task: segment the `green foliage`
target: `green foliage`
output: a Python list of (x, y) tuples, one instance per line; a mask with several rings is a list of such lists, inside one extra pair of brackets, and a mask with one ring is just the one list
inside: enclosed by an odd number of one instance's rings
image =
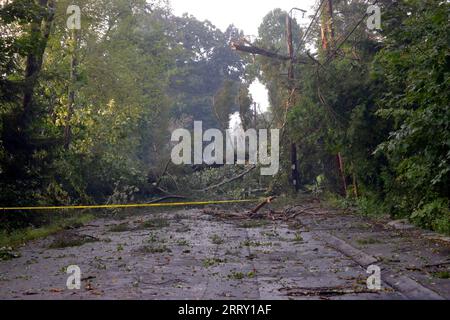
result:
[(6, 261), (21, 257), (20, 256), (20, 254), (15, 252), (14, 252), (12, 247), (1, 247), (0, 250), (0, 261)]
[[(205, 129), (223, 127), (224, 121), (228, 120), (228, 115), (217, 115), (213, 110), (215, 96), (229, 82), (239, 82), (244, 73), (244, 62), (238, 54), (230, 48), (229, 43), (242, 36), (242, 32), (231, 25), (223, 32), (207, 21), (199, 21), (192, 16), (186, 14), (181, 17), (171, 17), (164, 21), (166, 31), (172, 43), (177, 46), (178, 53), (175, 64), (169, 73), (170, 78), (169, 93), (173, 100), (174, 106), (171, 111), (172, 118), (183, 120), (187, 119), (189, 125), (194, 121), (202, 121)], [(238, 107), (234, 101), (238, 91), (234, 87), (233, 96), (229, 102), (234, 104), (230, 106), (237, 111)]]
[[(448, 50), (448, 35), (446, 31), (449, 27), (448, 15), (449, 3), (436, 1), (409, 1), (399, 5), (391, 14), (397, 18), (397, 24), (392, 25), (392, 32), (386, 41), (385, 46), (378, 54), (374, 66), (375, 74), (385, 83), (386, 89), (379, 100), (382, 107), (377, 114), (384, 119), (389, 119), (395, 124), (388, 140), (380, 145), (377, 152), (384, 154), (388, 159), (393, 171), (394, 179), (387, 180), (387, 187), (393, 190), (390, 195), (390, 201), (396, 203), (395, 208), (397, 212), (412, 212), (412, 220), (425, 227), (448, 232), (449, 225), (448, 208), (450, 173), (450, 110), (448, 104), (450, 96), (449, 81), (450, 54)], [(399, 22), (403, 27), (397, 28)]]
[(214, 98), (213, 111), (217, 121), (219, 124), (221, 129), (224, 131), (229, 128), (230, 116), (231, 115), (236, 102), (235, 96), (236, 96), (234, 85), (233, 81), (225, 81), (217, 93)]
[(248, 86), (242, 86), (239, 90), (238, 102), (239, 104), (239, 112), (243, 129), (246, 130), (252, 127), (252, 124), (254, 124), (254, 115), (252, 111), (252, 107), (253, 101), (251, 95), (250, 95)]
[[(295, 72), (299, 94), (287, 117), (287, 137), (299, 146), (299, 168), (302, 184), (307, 190), (321, 191), (323, 186), (326, 191), (341, 193), (343, 183), (336, 160), (338, 153), (343, 157), (348, 196), (359, 195), (356, 199), (342, 199), (337, 201), (344, 207), (357, 207), (359, 212), (369, 215), (386, 214), (408, 217), (421, 226), (444, 232), (449, 229), (448, 210), (450, 171), (450, 135), (449, 82), (448, 17), (449, 3), (434, 0), (424, 1), (412, 0), (393, 3), (381, 1), (383, 16), (383, 30), (380, 37), (368, 31), (363, 24), (354, 31), (335, 56), (328, 60), (327, 54), (331, 51), (319, 50), (317, 57), (320, 62), (329, 61), (326, 66), (310, 65), (296, 65)], [(286, 65), (281, 62), (261, 57), (258, 61), (264, 83), (268, 86), (271, 104), (276, 121), (282, 125), (287, 97), (287, 82), (280, 74), (285, 73)], [(285, 54), (284, 23), (285, 13), (276, 9), (268, 14), (260, 28), (259, 45)], [(336, 39), (347, 34), (365, 11), (367, 5), (364, 1), (354, 0), (347, 2), (339, 1), (335, 3), (334, 23)], [(311, 32), (319, 37), (316, 46), (321, 47), (319, 26)], [(284, 146), (284, 158), (288, 157), (288, 149)], [(323, 177), (319, 186), (317, 177)], [(299, 55), (306, 50), (300, 47)], [(280, 190), (286, 190), (287, 186), (282, 186)]]
[(357, 210), (360, 214), (373, 217), (382, 216), (386, 216), (389, 212), (387, 209), (385, 204), (374, 196), (368, 195), (354, 200)]
[[(164, 190), (217, 198), (248, 198), (269, 185), (270, 194), (285, 194), (289, 191), (290, 149), (292, 142), (297, 145), (301, 184), (304, 189), (318, 194), (325, 192), (343, 193), (343, 180), (339, 172), (338, 155), (343, 159), (347, 198), (335, 201), (346, 207), (357, 207), (363, 214), (374, 215), (384, 213), (408, 218), (422, 226), (446, 233), (450, 232), (449, 204), (450, 192), (450, 142), (448, 2), (436, 0), (379, 1), (383, 14), (383, 29), (378, 35), (368, 31), (363, 22), (335, 53), (321, 49), (320, 26), (315, 25), (305, 43), (301, 42), (302, 31), (296, 20), (292, 20), (295, 55), (311, 62), (306, 53), (310, 47), (320, 48), (317, 53), (308, 53), (322, 64), (294, 64), (295, 82), (287, 78), (288, 61), (241, 55), (230, 49), (229, 42), (241, 38), (244, 34), (232, 25), (223, 32), (207, 21), (200, 21), (192, 16), (173, 17), (165, 1), (125, 0), (81, 0), (77, 3), (82, 9), (82, 29), (76, 32), (66, 30), (68, 0), (55, 1), (57, 7), (51, 8), (52, 1), (16, 0), (0, 7), (0, 205), (5, 206), (92, 203), (127, 203)], [(258, 170), (230, 183), (211, 188), (240, 174), (246, 169), (238, 166), (179, 168), (169, 168), (163, 177), (159, 176), (170, 152), (170, 130), (181, 127), (190, 128), (194, 120), (203, 121), (205, 129), (213, 127), (227, 129), (230, 114), (240, 110), (244, 128), (270, 126), (284, 129), (281, 145), (281, 171), (273, 178), (260, 177)], [(261, 24), (255, 45), (286, 56), (286, 12), (276, 9), (268, 13)], [(366, 11), (367, 0), (334, 2), (335, 40), (343, 38)], [(270, 123), (262, 116), (254, 117), (248, 86), (255, 77), (268, 87), (270, 102)], [(18, 213), (13, 216), (0, 216), (1, 228), (39, 226), (35, 215)], [(294, 84), (298, 94), (291, 94)]]
[(450, 235), (450, 218), (449, 199), (436, 199), (432, 201), (425, 204), (419, 205), (419, 208), (412, 213), (411, 217), (412, 221), (422, 226), (435, 230), (439, 232), (445, 233)]
[[(176, 17), (171, 14), (165, 1), (125, 0), (83, 0), (76, 3), (82, 10), (82, 30), (71, 32), (66, 27), (68, 0), (57, 1), (54, 9), (34, 0), (15, 0), (0, 8), (1, 30), (0, 49), (0, 203), (5, 206), (34, 205), (62, 205), (84, 203), (129, 203), (154, 192), (146, 177), (160, 174), (159, 169), (170, 153), (170, 124), (189, 116), (217, 127), (218, 121), (226, 126), (229, 112), (237, 110), (235, 98), (243, 67), (243, 60), (227, 45), (231, 39), (240, 36), (240, 32), (232, 26), (223, 33), (207, 21), (201, 22), (191, 16)], [(24, 227), (38, 220), (35, 215), (18, 213), (12, 217), (0, 217), (2, 226)], [(48, 38), (40, 38), (38, 30), (42, 21), (53, 18)], [(25, 110), (22, 98), (29, 81), (32, 85), (30, 110)], [(27, 79), (27, 63), (35, 60), (43, 62), (32, 76)], [(216, 110), (221, 112), (220, 119), (216, 119), (213, 107), (213, 98), (217, 93), (219, 98)], [(74, 92), (73, 109), (68, 92)], [(162, 185), (167, 186), (167, 177), (163, 177)]]
[(0, 248), (9, 246), (16, 247), (22, 245), (27, 242), (47, 237), (47, 236), (55, 234), (63, 230), (68, 228), (79, 227), (93, 220), (94, 216), (90, 214), (84, 214), (76, 217), (68, 218), (57, 218), (52, 220), (54, 221), (46, 225), (38, 228), (30, 227), (23, 229), (19, 229), (11, 231), (0, 230)]
[(259, 169), (257, 168), (248, 174), (237, 180), (221, 185), (220, 187), (208, 189), (209, 188), (230, 180), (245, 172), (248, 168), (243, 166), (225, 165), (217, 168), (203, 168), (194, 172), (185, 172), (180, 176), (175, 178), (178, 186), (183, 193), (189, 193), (200, 196), (203, 199), (207, 198), (238, 199), (244, 199), (255, 196), (254, 194), (255, 190), (260, 190), (262, 186), (269, 185), (271, 179), (266, 177), (261, 177)]

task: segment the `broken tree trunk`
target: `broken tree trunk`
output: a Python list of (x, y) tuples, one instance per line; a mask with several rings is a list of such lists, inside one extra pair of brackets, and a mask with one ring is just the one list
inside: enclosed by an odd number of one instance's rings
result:
[[(322, 49), (326, 56), (329, 56), (332, 48), (334, 47), (335, 37), (333, 21), (333, 7), (332, 0), (328, 0), (326, 4), (326, 8), (322, 11), (321, 24)], [(342, 181), (342, 190), (343, 196), (347, 196), (347, 186), (345, 174), (344, 163), (343, 158), (341, 153), (339, 152), (336, 157), (338, 165), (339, 176)], [(320, 97), (321, 100), (324, 100), (323, 97)]]
[(148, 204), (152, 204), (161, 203), (161, 202), (169, 199), (183, 200), (190, 199), (184, 196), (172, 195), (170, 195), (148, 202)]
[(270, 197), (267, 199), (256, 207), (256, 208), (251, 211), (252, 214), (256, 214), (264, 207), (268, 204), (272, 203), (276, 198), (277, 197)]
[[(264, 56), (270, 58), (276, 59), (284, 61), (288, 61), (291, 60), (291, 57), (278, 54), (279, 53), (272, 52), (265, 49), (260, 48), (253, 45), (246, 44), (241, 44), (234, 42), (231, 43), (231, 48), (234, 50), (249, 53), (251, 54)], [(297, 58), (293, 58), (294, 62), (299, 63), (305, 64), (308, 63), (306, 60)]]

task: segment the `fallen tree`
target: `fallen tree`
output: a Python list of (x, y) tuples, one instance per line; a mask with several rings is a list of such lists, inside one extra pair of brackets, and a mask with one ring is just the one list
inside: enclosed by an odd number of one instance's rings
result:
[(193, 191), (200, 192), (204, 192), (219, 188), (225, 185), (233, 182), (242, 178), (256, 169), (256, 166), (253, 166), (251, 167), (242, 173), (230, 179), (224, 181), (220, 183), (206, 188), (201, 190), (195, 190)]

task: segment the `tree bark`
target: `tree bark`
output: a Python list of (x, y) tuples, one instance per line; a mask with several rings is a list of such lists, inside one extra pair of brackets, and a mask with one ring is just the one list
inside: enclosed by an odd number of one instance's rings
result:
[(72, 135), (71, 126), (70, 122), (73, 116), (75, 101), (75, 94), (76, 96), (75, 90), (77, 78), (77, 70), (78, 62), (77, 58), (78, 38), (78, 33), (76, 29), (72, 30), (70, 47), (71, 53), (70, 80), (69, 86), (68, 101), (68, 112), (66, 121), (65, 132), (65, 148), (68, 149), (70, 145), (72, 139)]
[(32, 23), (31, 30), (33, 37), (39, 39), (35, 47), (28, 55), (26, 59), (26, 65), (24, 83), (22, 106), (21, 129), (24, 130), (29, 124), (32, 112), (34, 91), (37, 81), (38, 76), (41, 70), (43, 61), (43, 55), (44, 55), (54, 18), (54, 1), (50, 0), (39, 0), (39, 6), (47, 8), (47, 15)]
[[(289, 89), (291, 92), (291, 98), (288, 100), (286, 113), (291, 107), (295, 101), (295, 96), (296, 90), (294, 82), (295, 78), (294, 65), (294, 51), (293, 47), (292, 24), (292, 19), (288, 14), (286, 18), (287, 38), (287, 46), (289, 54), (290, 59), (288, 75), (289, 81)], [(291, 142), (291, 177), (292, 183), (296, 192), (298, 192), (300, 188), (300, 177), (298, 169), (297, 147), (295, 142)]]

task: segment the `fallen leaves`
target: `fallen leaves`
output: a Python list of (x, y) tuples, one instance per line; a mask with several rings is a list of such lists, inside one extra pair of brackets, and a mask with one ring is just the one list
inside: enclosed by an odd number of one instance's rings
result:
[(85, 289), (85, 290), (89, 292), (94, 295), (101, 296), (99, 295), (103, 295), (103, 292), (100, 291), (94, 287), (90, 281), (86, 284)]

